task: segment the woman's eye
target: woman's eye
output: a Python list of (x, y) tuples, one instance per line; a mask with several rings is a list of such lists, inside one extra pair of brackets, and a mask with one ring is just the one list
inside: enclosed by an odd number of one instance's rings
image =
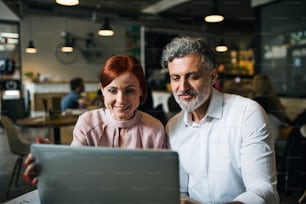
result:
[(108, 92), (112, 94), (116, 94), (117, 92), (117, 90), (113, 89), (109, 89)]
[(126, 92), (127, 94), (134, 93), (135, 93), (135, 89), (127, 89)]

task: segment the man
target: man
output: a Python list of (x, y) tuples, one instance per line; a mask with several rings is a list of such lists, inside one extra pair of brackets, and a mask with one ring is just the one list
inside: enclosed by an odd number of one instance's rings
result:
[(166, 127), (167, 134), (169, 138), (169, 147), (179, 153), (180, 163), (180, 191), (188, 196), (203, 203), (274, 203), (278, 203), (279, 199), (276, 187), (276, 179), (275, 156), (266, 115), (263, 109), (256, 102), (240, 96), (222, 93), (213, 88), (217, 78), (214, 54), (200, 38), (178, 37), (168, 44), (163, 51), (162, 58), (162, 66), (168, 69), (170, 77), (172, 91), (176, 100), (179, 104), (183, 111), (170, 119)]
[(81, 93), (84, 92), (85, 88), (83, 79), (81, 78), (75, 78), (70, 81), (70, 93), (69, 93), (62, 99), (61, 104), (61, 110), (62, 112), (66, 110), (67, 109), (85, 109), (88, 104), (88, 100), (84, 97), (81, 96)]

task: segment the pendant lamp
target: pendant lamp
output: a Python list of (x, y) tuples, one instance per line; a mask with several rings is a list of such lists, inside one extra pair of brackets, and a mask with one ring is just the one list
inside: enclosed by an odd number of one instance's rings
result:
[[(29, 40), (28, 46), (25, 50), (25, 52), (31, 54), (35, 54), (37, 51), (37, 49), (35, 48), (33, 40)], [(29, 35), (32, 39), (32, 19), (30, 19), (29, 22)]]
[(222, 39), (219, 44), (218, 43), (215, 49), (216, 49), (216, 52), (224, 52), (228, 51), (228, 47), (225, 43), (223, 39)]
[(98, 32), (99, 35), (102, 36), (113, 36), (114, 34), (114, 32), (111, 27), (109, 23), (109, 19), (107, 18), (106, 18), (103, 25), (99, 31)]
[(217, 0), (214, 0), (213, 3), (212, 12), (204, 18), (205, 22), (212, 23), (216, 23), (221, 22), (225, 19), (224, 18), (220, 13), (219, 15), (218, 8), (218, 4)]
[(67, 6), (75, 6), (79, 4), (79, 0), (56, 0), (56, 3), (60, 5)]
[(73, 47), (74, 42), (72, 41), (74, 41), (70, 34), (68, 33), (66, 33), (65, 40), (64, 44), (61, 49), (62, 52), (69, 53), (73, 52), (74, 48)]
[(33, 54), (37, 52), (37, 50), (34, 45), (33, 40), (30, 40), (28, 46), (25, 50), (26, 53)]

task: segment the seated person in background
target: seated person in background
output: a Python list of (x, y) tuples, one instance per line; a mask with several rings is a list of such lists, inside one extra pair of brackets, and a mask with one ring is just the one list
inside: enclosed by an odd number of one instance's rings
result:
[(85, 91), (85, 87), (84, 82), (82, 78), (75, 78), (70, 81), (70, 92), (62, 99), (61, 104), (61, 111), (63, 112), (67, 109), (85, 109), (89, 103), (87, 98), (82, 96), (81, 94)]
[(252, 94), (251, 98), (259, 103), (264, 109), (268, 115), (271, 123), (272, 125), (272, 134), (275, 141), (278, 137), (279, 133), (278, 132), (280, 127), (282, 126), (286, 126), (291, 123), (290, 122), (289, 118), (286, 116), (285, 109), (281, 103), (273, 88), (270, 80), (269, 77), (263, 74), (258, 74), (254, 76), (252, 83)]
[[(139, 106), (146, 101), (147, 93), (147, 86), (145, 77), (140, 63), (135, 57), (124, 55), (116, 55), (109, 58), (101, 70), (100, 75), (101, 90), (104, 97), (105, 108), (96, 109), (88, 111), (79, 116), (73, 132), (73, 137), (72, 146), (100, 146), (125, 148), (156, 149), (166, 149), (166, 138), (163, 124), (159, 120), (144, 112), (137, 110)], [(24, 173), (25, 180), (31, 182), (36, 186), (38, 172), (35, 165), (35, 160), (30, 153), (24, 163), (26, 169)], [(41, 143), (51, 143), (45, 139)]]
[(252, 203), (261, 204), (269, 203), (274, 204), (279, 203), (279, 198), (276, 186), (277, 182), (274, 150), (271, 136), (268, 127), (266, 114), (259, 104), (252, 100), (238, 95), (222, 93), (213, 87), (217, 79), (217, 73), (214, 52), (200, 38), (186, 37), (177, 37), (168, 44), (163, 50), (161, 63), (163, 68), (168, 69), (169, 73), (172, 92), (182, 110), (168, 121), (166, 128), (170, 148), (179, 153), (180, 181), (180, 192), (202, 203), (243, 203), (248, 204)]

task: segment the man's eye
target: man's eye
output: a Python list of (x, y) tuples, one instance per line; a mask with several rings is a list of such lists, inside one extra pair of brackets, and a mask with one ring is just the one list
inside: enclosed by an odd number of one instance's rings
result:
[(176, 76), (172, 76), (171, 79), (173, 81), (178, 81), (179, 79), (180, 78)]
[(194, 80), (198, 79), (200, 77), (196, 75), (191, 75), (187, 78)]

